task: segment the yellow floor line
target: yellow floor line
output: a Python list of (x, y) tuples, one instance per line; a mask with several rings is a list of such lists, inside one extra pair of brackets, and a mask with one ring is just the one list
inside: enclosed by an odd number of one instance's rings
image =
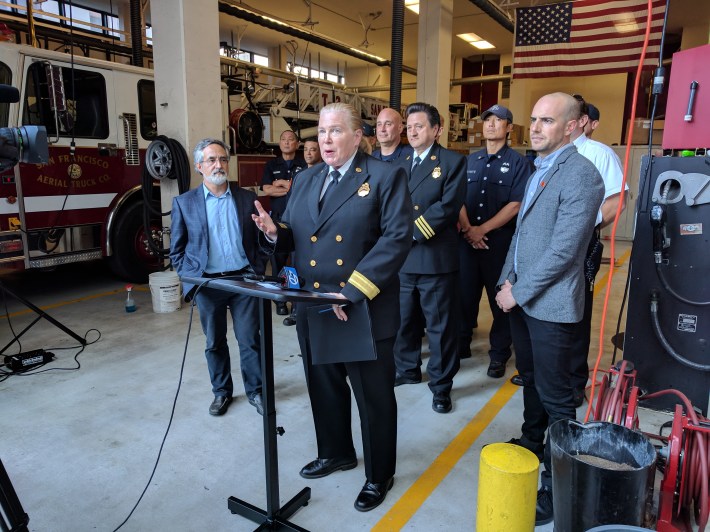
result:
[[(120, 288), (118, 289), (97, 294), (94, 294), (79, 298), (73, 299), (39, 307), (40, 309), (45, 311), (56, 308), (72, 304), (114, 295), (118, 293), (125, 292), (125, 288)], [(34, 311), (30, 309), (14, 312), (9, 314), (10, 318), (34, 313)], [(134, 284), (133, 290), (142, 291), (149, 291), (149, 288), (142, 286), (135, 286)], [(6, 315), (0, 315), (0, 320), (9, 317)]]
[[(519, 388), (507, 380), (490, 400), (453, 440), (448, 446), (434, 461), (431, 465), (402, 496), (371, 530), (377, 532), (400, 530), (412, 517), (425, 501), (455, 466), (473, 443), (482, 433)], [(595, 282), (595, 296), (607, 287), (608, 270), (602, 277)], [(618, 268), (629, 259), (631, 251), (627, 250), (620, 258), (616, 259), (614, 268)]]
[(467, 451), (473, 443), (482, 433), (519, 388), (507, 380), (471, 421), (460, 432), (426, 470), (372, 529), (372, 531), (388, 531), (401, 529), (411, 518)]

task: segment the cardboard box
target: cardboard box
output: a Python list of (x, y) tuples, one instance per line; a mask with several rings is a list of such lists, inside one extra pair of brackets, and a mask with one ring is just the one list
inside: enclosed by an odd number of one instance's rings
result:
[(526, 129), (524, 125), (513, 124), (513, 128), (508, 137), (509, 141), (510, 141), (509, 145), (514, 146), (521, 146), (525, 144), (525, 139)]
[(483, 122), (480, 118), (470, 119), (468, 126), (469, 131), (480, 132), (484, 131), (483, 130)]
[(482, 133), (480, 132), (473, 133), (469, 132), (468, 141), (469, 146), (474, 147), (479, 147), (483, 145), (483, 140)]
[[(650, 120), (638, 118), (634, 120), (634, 131), (631, 140), (631, 144), (639, 144), (646, 145), (648, 144), (650, 124)], [(653, 130), (652, 145), (661, 145), (663, 137), (664, 120), (655, 120), (653, 124)], [(627, 123), (627, 136), (631, 126), (630, 119)]]

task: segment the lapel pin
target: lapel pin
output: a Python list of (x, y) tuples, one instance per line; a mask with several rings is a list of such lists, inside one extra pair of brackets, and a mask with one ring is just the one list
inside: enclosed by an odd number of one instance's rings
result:
[(357, 192), (358, 196), (363, 197), (367, 196), (368, 195), (370, 191), (370, 187), (369, 183), (366, 182), (361, 185)]
[(430, 159), (434, 161), (437, 159), (436, 155), (431, 155)]
[(355, 170), (356, 173), (361, 173), (362, 171), (363, 170), (359, 167), (356, 167)]

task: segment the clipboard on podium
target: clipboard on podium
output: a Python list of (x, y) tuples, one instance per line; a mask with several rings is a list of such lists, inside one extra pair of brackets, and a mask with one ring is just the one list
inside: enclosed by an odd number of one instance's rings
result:
[(369, 308), (366, 299), (358, 302), (347, 304), (344, 309), (348, 317), (347, 321), (340, 321), (332, 310), (332, 304), (307, 307), (307, 315), (312, 364), (323, 364), (374, 361), (377, 357), (370, 316)]

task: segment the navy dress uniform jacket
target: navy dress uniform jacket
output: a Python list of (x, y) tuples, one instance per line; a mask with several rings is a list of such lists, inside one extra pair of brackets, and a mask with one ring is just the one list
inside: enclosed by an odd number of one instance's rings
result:
[[(419, 274), (434, 274), (455, 272), (459, 269), (457, 220), (466, 195), (466, 159), (463, 155), (445, 149), (436, 142), (409, 180), (409, 188), (414, 208), (413, 218), (414, 223), (413, 234), (416, 242), (400, 272)], [(395, 162), (405, 169), (410, 176), (414, 154)]]
[(352, 302), (368, 299), (375, 340), (396, 336), (399, 318), (399, 289), (398, 272), (412, 244), (412, 204), (407, 188), (406, 174), (401, 168), (372, 158), (359, 152), (320, 212), (319, 198), (329, 167), (324, 162), (300, 172), (292, 190), (288, 206), (281, 222), (277, 223), (278, 237), (275, 252), (295, 251), (295, 264), (298, 274), (305, 279), (305, 289), (320, 292), (340, 292)]

